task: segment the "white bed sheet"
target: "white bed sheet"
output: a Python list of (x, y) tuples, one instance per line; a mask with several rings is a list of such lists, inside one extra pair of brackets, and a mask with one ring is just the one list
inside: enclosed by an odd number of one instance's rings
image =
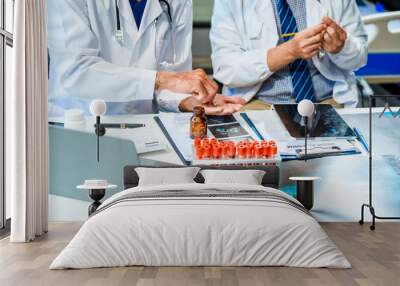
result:
[[(183, 199), (153, 199), (121, 202), (108, 208), (88, 219), (70, 243), (52, 263), (50, 269), (109, 267), (141, 265), (148, 266), (272, 266), (350, 268), (350, 264), (313, 217), (289, 205), (257, 199), (209, 198), (187, 198)], [(278, 190), (257, 186), (221, 184), (186, 184), (179, 185), (141, 187), (133, 188), (117, 194), (105, 201), (102, 207), (124, 195), (135, 192), (174, 190), (204, 190), (208, 189), (227, 190), (263, 190), (295, 200)]]

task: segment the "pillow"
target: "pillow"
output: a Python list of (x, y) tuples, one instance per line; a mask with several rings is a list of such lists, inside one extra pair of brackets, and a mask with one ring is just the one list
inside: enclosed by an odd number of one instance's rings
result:
[(231, 183), (236, 184), (257, 185), (261, 185), (264, 176), (266, 172), (261, 170), (202, 170), (201, 173), (205, 180), (205, 184), (220, 183), (224, 183), (229, 184)]
[(139, 167), (134, 169), (138, 173), (139, 181), (138, 186), (164, 185), (177, 184), (195, 183), (194, 179), (197, 175), (200, 169), (201, 168), (196, 167), (180, 168), (147, 168)]

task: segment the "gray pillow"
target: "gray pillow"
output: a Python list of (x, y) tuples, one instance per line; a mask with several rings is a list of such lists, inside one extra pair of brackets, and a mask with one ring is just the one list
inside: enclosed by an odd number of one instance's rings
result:
[(261, 170), (203, 170), (199, 173), (201, 173), (205, 180), (205, 184), (219, 183), (236, 184), (257, 185), (261, 185), (264, 176), (266, 172)]
[(194, 179), (197, 175), (200, 169), (201, 168), (196, 167), (178, 168), (149, 168), (139, 167), (134, 169), (138, 173), (139, 181), (138, 186), (164, 185), (176, 184), (180, 184), (195, 183)]

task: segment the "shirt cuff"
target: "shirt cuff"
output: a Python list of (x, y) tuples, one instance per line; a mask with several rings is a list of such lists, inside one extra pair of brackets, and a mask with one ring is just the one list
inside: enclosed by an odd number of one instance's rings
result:
[(175, 93), (167, 90), (162, 90), (164, 91), (157, 92), (156, 95), (156, 99), (158, 104), (161, 111), (170, 112), (180, 112), (179, 106), (182, 101), (191, 96), (190, 94)]
[[(271, 74), (271, 72), (267, 62), (267, 53), (269, 52), (264, 49), (260, 49), (256, 50), (246, 51), (246, 56), (241, 60), (245, 61), (245, 64), (241, 65), (239, 71), (244, 78), (245, 78), (244, 82), (255, 84), (265, 81)], [(248, 84), (244, 84), (242, 87), (248, 86)]]
[[(137, 86), (136, 90), (138, 91), (135, 96), (135, 100), (153, 100), (154, 96), (155, 90), (156, 77), (157, 71), (149, 70), (141, 70), (140, 73), (139, 78), (137, 78), (137, 74), (135, 81), (137, 82)], [(137, 70), (133, 72), (137, 73)]]
[(355, 53), (359, 52), (359, 47), (357, 41), (352, 38), (354, 37), (348, 36), (342, 49), (339, 53), (335, 54), (329, 54), (329, 55), (333, 62), (338, 63), (336, 64), (341, 64), (347, 61), (347, 59), (352, 58), (353, 58)]

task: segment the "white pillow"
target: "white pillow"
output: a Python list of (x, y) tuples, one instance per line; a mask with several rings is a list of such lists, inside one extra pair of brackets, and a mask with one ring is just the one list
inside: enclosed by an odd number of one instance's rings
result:
[(139, 167), (135, 169), (139, 177), (139, 181), (138, 186), (164, 185), (177, 184), (195, 183), (194, 179), (197, 175), (200, 169), (201, 168), (196, 167), (180, 168), (149, 168)]
[(261, 170), (203, 170), (199, 173), (201, 173), (205, 180), (205, 184), (220, 183), (235, 184), (258, 185), (262, 185), (262, 180), (266, 172)]

